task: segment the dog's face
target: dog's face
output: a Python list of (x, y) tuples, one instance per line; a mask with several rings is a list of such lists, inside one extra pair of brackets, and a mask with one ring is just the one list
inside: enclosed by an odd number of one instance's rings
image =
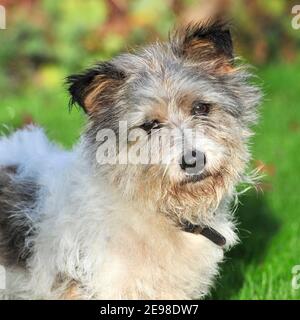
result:
[[(144, 206), (148, 204), (158, 206), (158, 210), (170, 216), (195, 221), (202, 215), (212, 213), (225, 196), (231, 194), (236, 183), (240, 181), (249, 157), (246, 143), (250, 135), (249, 126), (255, 122), (256, 116), (255, 108), (261, 98), (258, 89), (247, 83), (249, 76), (245, 70), (235, 67), (231, 37), (227, 27), (221, 23), (216, 22), (203, 25), (194, 25), (174, 34), (168, 43), (150, 46), (134, 54), (124, 54), (109, 62), (101, 63), (82, 74), (68, 77), (72, 101), (82, 106), (90, 118), (86, 135), (87, 145), (96, 162), (99, 147), (102, 151), (105, 139), (99, 138), (99, 132), (106, 128), (116, 136), (117, 153), (111, 153), (116, 161), (110, 165), (99, 165), (110, 180), (126, 197), (135, 199)], [(135, 162), (137, 153), (147, 157), (146, 163)], [(119, 160), (121, 152), (123, 159), (125, 153), (127, 160), (120, 165)], [(128, 133), (123, 130), (126, 122)], [(126, 147), (122, 144), (125, 135)], [(113, 139), (105, 144), (114, 143)]]

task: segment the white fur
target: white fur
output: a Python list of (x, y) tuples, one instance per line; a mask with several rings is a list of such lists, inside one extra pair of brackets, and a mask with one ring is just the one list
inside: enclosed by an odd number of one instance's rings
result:
[[(34, 177), (41, 187), (40, 198), (37, 211), (31, 213), (38, 233), (32, 238), (35, 250), (27, 265), (27, 270), (12, 268), (7, 270), (7, 290), (2, 295), (17, 298), (34, 299), (38, 298), (47, 299), (67, 298), (90, 299), (122, 299), (126, 298), (149, 299), (186, 299), (203, 297), (207, 293), (213, 278), (218, 272), (217, 265), (223, 259), (223, 250), (203, 236), (186, 233), (169, 224), (165, 218), (152, 212), (138, 210), (131, 204), (122, 199), (103, 177), (96, 175), (94, 169), (84, 156), (81, 142), (70, 152), (63, 151), (53, 144), (49, 142), (40, 128), (31, 127), (15, 133), (9, 137), (0, 139), (0, 165), (18, 165), (22, 167), (22, 175)], [(226, 210), (220, 207), (216, 218), (212, 223), (213, 227), (226, 237), (228, 248), (237, 241), (232, 221)], [(69, 281), (76, 286), (71, 294)], [(58, 274), (63, 279), (57, 286)]]

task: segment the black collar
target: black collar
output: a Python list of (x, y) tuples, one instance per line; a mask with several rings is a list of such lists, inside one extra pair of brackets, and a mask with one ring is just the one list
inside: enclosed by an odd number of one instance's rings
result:
[(182, 229), (183, 231), (195, 234), (200, 234), (207, 238), (214, 243), (219, 246), (222, 247), (226, 244), (226, 238), (222, 236), (219, 232), (212, 228), (207, 226), (201, 227), (203, 226), (198, 225), (194, 225), (190, 223), (187, 222), (182, 225)]

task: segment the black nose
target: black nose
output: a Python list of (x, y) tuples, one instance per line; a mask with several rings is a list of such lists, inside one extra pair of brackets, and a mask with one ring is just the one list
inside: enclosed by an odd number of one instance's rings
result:
[(181, 160), (180, 166), (186, 173), (191, 174), (199, 174), (203, 169), (206, 163), (206, 157), (204, 153), (198, 150), (193, 150), (189, 152), (187, 152), (182, 158), (182, 162)]

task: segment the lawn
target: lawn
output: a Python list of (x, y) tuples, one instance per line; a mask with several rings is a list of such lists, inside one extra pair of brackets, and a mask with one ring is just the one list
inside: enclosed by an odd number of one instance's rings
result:
[[(263, 83), (265, 95), (265, 100), (261, 110), (261, 122), (255, 129), (256, 133), (252, 146), (254, 157), (253, 165), (264, 164), (265, 177), (261, 186), (263, 192), (250, 192), (240, 198), (241, 204), (236, 214), (239, 224), (241, 243), (228, 254), (226, 260), (221, 269), (221, 275), (217, 282), (211, 298), (218, 299), (300, 299), (300, 290), (291, 289), (292, 267), (300, 263), (300, 199), (299, 195), (300, 145), (300, 108), (298, 108), (300, 87), (300, 64), (293, 65), (271, 65), (258, 72)], [(61, 87), (54, 87), (50, 89), (42, 88), (24, 90), (23, 94), (2, 94), (0, 114), (0, 123), (16, 128), (32, 121), (45, 127), (50, 137), (65, 146), (70, 147), (79, 135), (82, 126), (84, 122), (82, 113), (75, 110), (68, 112), (68, 97)], [(3, 126), (3, 133), (8, 130)]]
[(260, 72), (260, 77), (264, 83), (265, 101), (262, 107), (260, 124), (256, 128), (256, 136), (253, 141), (253, 148), (254, 158), (265, 164), (264, 172), (266, 176), (262, 186), (263, 192), (247, 194), (240, 199), (242, 203), (237, 212), (237, 216), (240, 222), (240, 233), (241, 243), (229, 253), (212, 297), (220, 299), (300, 299), (300, 290), (293, 290), (291, 285), (292, 277), (292, 267), (300, 263), (300, 199), (299, 195), (300, 145), (300, 95), (300, 80), (299, 65), (273, 65)]

